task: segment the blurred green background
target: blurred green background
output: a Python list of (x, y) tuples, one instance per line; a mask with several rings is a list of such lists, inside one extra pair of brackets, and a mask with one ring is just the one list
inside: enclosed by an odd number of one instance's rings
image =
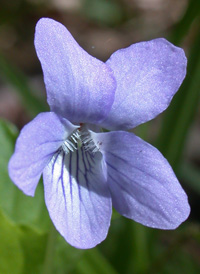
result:
[[(15, 0), (0, 0), (0, 270), (1, 274), (73, 273), (77, 274), (156, 273), (200, 273), (200, 140), (200, 111), (199, 107), (200, 91), (200, 0), (194, 0)], [(91, 250), (78, 250), (68, 245), (59, 234), (55, 232), (44, 204), (42, 181), (38, 186), (35, 198), (24, 196), (11, 182), (7, 173), (7, 163), (13, 151), (16, 138), (20, 129), (37, 114), (42, 111), (48, 110), (45, 100), (45, 91), (40, 64), (37, 58), (33, 44), (35, 24), (42, 17), (50, 17), (64, 24), (83, 48), (92, 55), (104, 61), (116, 50), (137, 42), (163, 36), (176, 45), (184, 48), (188, 59), (187, 76), (179, 91), (174, 98), (168, 110), (155, 119), (135, 129), (136, 134), (156, 146), (169, 161), (188, 195), (192, 211), (188, 220), (175, 231), (165, 231), (150, 229), (122, 217), (114, 211), (111, 226), (107, 239), (97, 247)]]

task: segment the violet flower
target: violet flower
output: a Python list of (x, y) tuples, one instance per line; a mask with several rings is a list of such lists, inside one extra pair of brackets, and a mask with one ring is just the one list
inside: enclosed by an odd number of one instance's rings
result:
[[(117, 51), (104, 63), (89, 55), (79, 46), (65, 27), (52, 19), (44, 18), (37, 23), (35, 37), (35, 47), (42, 66), (47, 93), (47, 99), (51, 112), (41, 113), (32, 121), (23, 128), (18, 138), (15, 151), (9, 163), (9, 174), (14, 183), (27, 195), (33, 196), (40, 177), (43, 172), (44, 189), (46, 205), (54, 225), (67, 242), (78, 248), (92, 248), (105, 239), (109, 228), (112, 210), (112, 205), (122, 215), (149, 227), (164, 229), (174, 229), (188, 217), (190, 210), (187, 197), (166, 159), (161, 154), (158, 150), (135, 135), (124, 130), (128, 130), (155, 117), (167, 108), (173, 96), (181, 85), (186, 73), (186, 58), (182, 49), (174, 46), (164, 39), (157, 39), (147, 42), (138, 43)], [(104, 128), (115, 131), (103, 133), (100, 128)]]

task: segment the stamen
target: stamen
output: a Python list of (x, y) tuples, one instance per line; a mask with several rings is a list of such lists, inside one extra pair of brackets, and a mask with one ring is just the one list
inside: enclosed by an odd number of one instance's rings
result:
[(89, 151), (93, 153), (100, 151), (99, 150), (99, 146), (96, 145), (93, 140), (88, 130), (82, 127), (73, 132), (73, 133), (68, 139), (63, 142), (62, 147), (63, 151), (67, 154), (71, 151), (72, 152), (79, 149), (82, 145), (85, 151)]
[(99, 147), (96, 146), (98, 145), (96, 145), (91, 137), (90, 133), (87, 131), (88, 132), (84, 134), (85, 136), (85, 138), (84, 136), (82, 140), (83, 146), (85, 151), (92, 151), (90, 152), (94, 153), (99, 151)]
[(78, 149), (78, 145), (81, 141), (81, 136), (76, 130), (68, 139), (63, 142), (62, 147), (63, 150), (67, 155), (71, 150), (72, 152)]

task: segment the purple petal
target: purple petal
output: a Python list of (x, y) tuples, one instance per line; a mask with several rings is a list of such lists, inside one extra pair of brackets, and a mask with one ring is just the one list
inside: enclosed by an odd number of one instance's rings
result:
[(17, 140), (16, 145), (15, 151), (9, 162), (9, 174), (12, 180), (24, 193), (28, 195), (33, 196), (38, 182), (42, 172), (44, 168), (48, 163), (57, 149), (61, 146), (62, 143), (77, 127), (73, 125), (65, 119), (60, 118), (54, 113), (42, 113), (40, 114), (23, 128)]
[(65, 27), (61, 24), (49, 18), (43, 18), (37, 23), (35, 37), (35, 47), (42, 66), (47, 93), (48, 102), (51, 110), (64, 117), (74, 123), (82, 123), (87, 122), (92, 123), (96, 123), (105, 118), (110, 110), (113, 102), (116, 85), (112, 71), (107, 65), (86, 53), (77, 43)]
[(93, 134), (93, 138), (97, 144), (101, 144), (101, 150), (104, 154), (107, 165), (108, 181), (112, 197), (113, 205), (119, 213), (144, 225), (151, 227), (163, 229), (173, 229), (180, 225), (188, 216), (190, 211), (187, 196), (179, 183), (172, 169), (167, 161), (156, 148), (145, 142), (133, 134), (126, 132), (118, 131), (120, 132), (101, 133)]
[(115, 99), (111, 111), (105, 120), (102, 125), (109, 129), (129, 129), (154, 118), (156, 116), (165, 110), (168, 106), (174, 95), (179, 88), (186, 74), (186, 65), (187, 61), (183, 50), (173, 45), (164, 39), (160, 38), (147, 42), (143, 42), (135, 44), (125, 49), (119, 50), (113, 54), (107, 62), (107, 63), (112, 69), (117, 82), (117, 89), (115, 95)]
[(44, 176), (45, 201), (51, 218), (55, 226), (68, 243), (75, 247), (83, 249), (90, 248), (95, 246), (105, 239), (109, 228), (112, 208), (111, 199), (108, 187), (105, 183), (106, 181), (105, 171), (102, 165), (102, 157), (99, 152), (92, 155), (81, 148), (77, 151), (66, 154), (62, 152), (56, 155), (45, 169), (43, 174)]

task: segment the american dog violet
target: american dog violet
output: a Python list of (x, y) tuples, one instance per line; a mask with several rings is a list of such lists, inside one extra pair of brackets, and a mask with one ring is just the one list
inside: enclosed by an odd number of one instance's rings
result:
[[(43, 172), (45, 200), (51, 218), (56, 228), (68, 243), (78, 248), (92, 248), (104, 240), (107, 235), (112, 212), (112, 206), (122, 215), (150, 227), (164, 229), (173, 229), (180, 225), (188, 216), (190, 211), (187, 197), (168, 162), (157, 149), (133, 134), (126, 131), (153, 118), (166, 109), (174, 95), (180, 86), (186, 74), (186, 58), (182, 49), (176, 47), (164, 39), (156, 39), (151, 41), (138, 43), (117, 51), (104, 63), (89, 55), (79, 46), (65, 27), (52, 19), (44, 18), (37, 23), (35, 37), (35, 47), (42, 66), (47, 93), (47, 100), (50, 107), (50, 112), (42, 113), (23, 128), (17, 140), (15, 151), (9, 163), (9, 174), (14, 183), (27, 195), (33, 196), (40, 177)], [(101, 127), (112, 131), (102, 132)]]

